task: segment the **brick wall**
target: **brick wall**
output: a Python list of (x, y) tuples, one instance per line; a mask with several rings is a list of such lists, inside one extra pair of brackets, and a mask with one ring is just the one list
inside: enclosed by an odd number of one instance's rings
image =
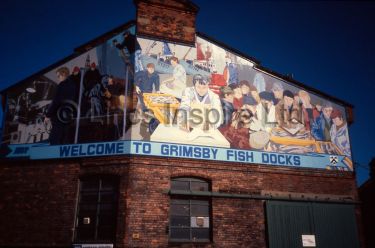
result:
[[(120, 192), (116, 242), (117, 247), (154, 247), (179, 246), (174, 244), (168, 244), (168, 234), (169, 198), (170, 178), (178, 176), (193, 176), (209, 179), (212, 183), (212, 191), (217, 192), (240, 194), (259, 194), (263, 191), (272, 191), (311, 194), (324, 194), (340, 196), (349, 195), (358, 200), (354, 176), (350, 173), (304, 169), (292, 169), (288, 168), (193, 160), (149, 157), (111, 157), (111, 159), (94, 158), (77, 160), (18, 162), (5, 162), (0, 165), (0, 212), (0, 247), (20, 246), (69, 247), (72, 241), (76, 201), (79, 176), (91, 174), (111, 174), (120, 176)], [(213, 243), (198, 247), (266, 247), (266, 232), (264, 206), (264, 201), (251, 199), (212, 198)], [(195, 247), (186, 244), (182, 247)]]
[(74, 223), (74, 215), (78, 182), (79, 165), (75, 163), (65, 164), (38, 162), (14, 162), (0, 165), (0, 180), (1, 184), (0, 191), (0, 246), (10, 247), (15, 245), (24, 246), (40, 246), (67, 245), (71, 243)]

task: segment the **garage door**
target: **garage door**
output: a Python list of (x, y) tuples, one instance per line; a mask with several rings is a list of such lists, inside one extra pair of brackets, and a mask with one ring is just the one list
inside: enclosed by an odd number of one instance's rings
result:
[(359, 248), (357, 229), (355, 218), (354, 207), (353, 205), (332, 204), (292, 202), (268, 201), (266, 206), (268, 237), (269, 248), (295, 248), (306, 247), (335, 248)]

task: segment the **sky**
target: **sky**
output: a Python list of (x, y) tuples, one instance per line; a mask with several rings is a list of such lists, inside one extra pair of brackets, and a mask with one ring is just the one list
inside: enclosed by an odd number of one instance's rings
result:
[[(224, 1), (194, 0), (200, 8), (196, 22), (197, 30), (205, 34), (261, 61), (261, 65), (283, 74), (293, 74), (294, 79), (354, 105), (354, 121), (349, 130), (354, 161), (359, 164), (356, 169), (358, 186), (368, 178), (369, 171), (367, 165), (375, 155), (375, 147), (372, 143), (375, 139), (375, 130), (372, 125), (375, 120), (375, 111), (371, 108), (375, 91), (375, 17), (375, 2), (349, 1), (256, 1), (240, 0)], [(132, 0), (101, 1), (75, 0), (56, 1), (44, 0), (2, 0), (0, 6), (0, 52), (1, 56), (0, 77), (0, 90), (1, 90), (70, 55), (75, 48), (135, 18), (135, 7)]]

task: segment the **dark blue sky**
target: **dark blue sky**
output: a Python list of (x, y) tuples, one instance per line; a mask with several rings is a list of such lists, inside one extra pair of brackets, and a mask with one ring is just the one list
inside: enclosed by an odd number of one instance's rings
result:
[[(251, 2), (246, 0), (220, 1), (194, 0), (200, 7), (197, 20), (197, 30), (206, 34), (261, 61), (262, 65), (283, 74), (293, 73), (295, 79), (329, 94), (349, 102), (355, 106), (355, 122), (350, 128), (354, 161), (366, 166), (375, 153), (375, 147), (371, 141), (375, 141), (375, 131), (372, 124), (375, 120), (375, 111), (371, 108), (375, 103), (375, 3), (367, 2), (302, 2), (298, 1), (286, 2), (265, 2), (261, 1)], [(135, 18), (135, 8), (131, 0), (101, 1), (82, 1), (16, 0), (3, 0), (0, 7), (0, 45), (1, 53), (0, 90), (19, 81), (28, 76), (71, 54), (74, 48), (130, 20)], [(368, 176), (368, 169), (357, 166), (357, 177), (360, 185)]]

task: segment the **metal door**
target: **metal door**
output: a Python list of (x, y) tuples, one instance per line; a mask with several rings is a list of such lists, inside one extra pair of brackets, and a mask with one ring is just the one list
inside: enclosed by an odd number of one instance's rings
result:
[(266, 205), (268, 240), (269, 248), (297, 248), (304, 247), (302, 241), (302, 235), (315, 235), (315, 247), (328, 248), (358, 248), (359, 246), (357, 229), (353, 205), (315, 203), (293, 202), (267, 201)]

